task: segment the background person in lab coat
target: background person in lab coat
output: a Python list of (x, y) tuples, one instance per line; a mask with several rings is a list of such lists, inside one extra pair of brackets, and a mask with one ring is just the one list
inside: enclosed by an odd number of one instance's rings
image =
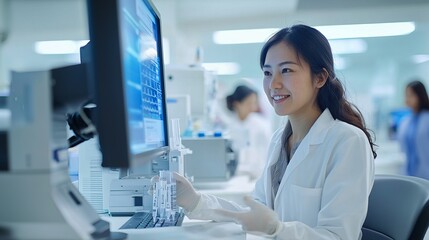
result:
[(271, 130), (269, 121), (265, 120), (257, 111), (259, 110), (258, 97), (256, 91), (244, 85), (240, 85), (235, 88), (234, 92), (226, 97), (226, 103), (228, 110), (234, 113), (227, 125), (233, 142), (233, 148), (239, 154), (238, 168), (237, 170), (238, 174), (245, 174), (250, 176), (250, 179), (255, 179), (261, 175), (266, 161), (268, 147), (271, 136)]
[(362, 116), (345, 98), (343, 86), (335, 75), (332, 52), (328, 40), (317, 30), (305, 25), (297, 25), (281, 30), (271, 37), (263, 47), (260, 56), (260, 65), (264, 74), (263, 86), (268, 99), (278, 115), (288, 115), (289, 123), (274, 133), (269, 150), (268, 161), (261, 176), (257, 181), (252, 197), (245, 198), (248, 208), (226, 200), (197, 192), (185, 178), (176, 173), (177, 189), (177, 204), (182, 207), (189, 218), (208, 219), (219, 221), (233, 221), (242, 225), (244, 231), (285, 239), (333, 239), (356, 240), (361, 238), (361, 228), (365, 219), (368, 205), (368, 199), (374, 180), (374, 158), (373, 141), (365, 126)]
[(427, 92), (422, 82), (418, 81), (412, 81), (407, 86), (405, 92), (406, 105), (412, 110), (412, 114), (402, 121), (398, 133), (398, 138), (402, 149), (406, 155), (405, 173), (409, 175), (429, 179), (429, 100)]

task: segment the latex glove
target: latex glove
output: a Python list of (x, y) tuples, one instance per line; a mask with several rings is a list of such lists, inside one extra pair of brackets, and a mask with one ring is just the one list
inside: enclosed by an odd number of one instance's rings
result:
[(259, 235), (263, 234), (270, 235), (274, 234), (277, 230), (280, 227), (281, 223), (278, 219), (277, 214), (271, 209), (260, 203), (255, 201), (249, 196), (245, 196), (244, 201), (250, 208), (250, 210), (243, 212), (231, 211), (223, 209), (219, 209), (215, 210), (217, 214), (227, 217), (231, 218), (237, 223), (242, 225), (243, 230), (250, 233)]
[(183, 176), (175, 172), (173, 172), (174, 177), (176, 181), (176, 203), (187, 211), (191, 211), (194, 210), (200, 200), (201, 196), (201, 194), (196, 191), (193, 187), (191, 183)]
[[(189, 212), (195, 209), (201, 197), (200, 193), (199, 193), (194, 189), (192, 185), (186, 178), (175, 172), (173, 172), (173, 175), (176, 181), (176, 204), (184, 209)], [(153, 184), (158, 181), (159, 181), (159, 176), (154, 176), (151, 180), (152, 184)], [(149, 194), (153, 194), (153, 190), (152, 193), (149, 192)]]

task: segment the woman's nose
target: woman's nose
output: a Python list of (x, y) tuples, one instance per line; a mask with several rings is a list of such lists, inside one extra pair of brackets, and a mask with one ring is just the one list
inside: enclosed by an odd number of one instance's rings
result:
[(282, 88), (282, 79), (280, 74), (275, 73), (274, 72), (271, 80), (271, 84), (270, 85), (271, 89), (278, 89)]

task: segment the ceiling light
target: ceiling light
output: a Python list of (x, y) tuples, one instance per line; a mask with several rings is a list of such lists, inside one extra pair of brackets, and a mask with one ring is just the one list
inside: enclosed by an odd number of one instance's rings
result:
[[(414, 22), (395, 22), (393, 23), (384, 23), (362, 24), (339, 25), (319, 26), (314, 27), (324, 34), (327, 39), (339, 39), (356, 38), (379, 37), (393, 36), (406, 35), (411, 33), (415, 30), (415, 26)], [(217, 44), (236, 44), (259, 43), (264, 42), (272, 35), (280, 29), (278, 28), (264, 28), (262, 29), (229, 30), (221, 31), (217, 31), (213, 33), (213, 41)]]
[(333, 54), (344, 54), (361, 53), (366, 52), (367, 48), (367, 42), (361, 39), (344, 39), (342, 40), (331, 40), (329, 41), (332, 51)]
[(75, 41), (73, 40), (59, 40), (57, 41), (41, 41), (35, 42), (34, 47), (36, 53), (41, 54), (74, 54), (79, 53), (80, 47), (84, 46), (85, 45), (90, 41), (88, 40)]
[(413, 62), (417, 64), (423, 63), (429, 61), (429, 55), (425, 54), (418, 54), (420, 55), (416, 55), (412, 56)]
[(219, 75), (231, 75), (238, 74), (240, 71), (240, 66), (238, 63), (232, 62), (220, 62), (216, 63), (203, 63), (202, 65), (206, 70), (215, 72)]
[(277, 28), (266, 28), (262, 29), (255, 29), (237, 30), (233, 30), (217, 31), (213, 33), (213, 39), (214, 43), (219, 44), (238, 44), (255, 43), (259, 43), (264, 42), (272, 35), (280, 29)]
[(415, 30), (415, 26), (414, 22), (396, 22), (394, 23), (385, 23), (363, 24), (340, 25), (324, 26), (318, 26), (314, 27), (324, 34), (326, 38), (331, 39), (359, 38), (376, 37), (397, 36), (402, 35), (406, 35), (411, 33)]

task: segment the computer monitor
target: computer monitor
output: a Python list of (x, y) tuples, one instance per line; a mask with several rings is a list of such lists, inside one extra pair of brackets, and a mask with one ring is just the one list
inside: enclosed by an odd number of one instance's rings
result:
[(158, 12), (152, 3), (148, 0), (88, 0), (88, 15), (90, 39), (89, 50), (89, 76), (94, 85), (94, 100), (97, 106), (95, 121), (103, 158), (102, 167), (121, 168), (127, 168), (144, 164), (158, 156), (168, 152), (168, 144), (167, 117), (164, 84), (164, 75), (160, 19)]

